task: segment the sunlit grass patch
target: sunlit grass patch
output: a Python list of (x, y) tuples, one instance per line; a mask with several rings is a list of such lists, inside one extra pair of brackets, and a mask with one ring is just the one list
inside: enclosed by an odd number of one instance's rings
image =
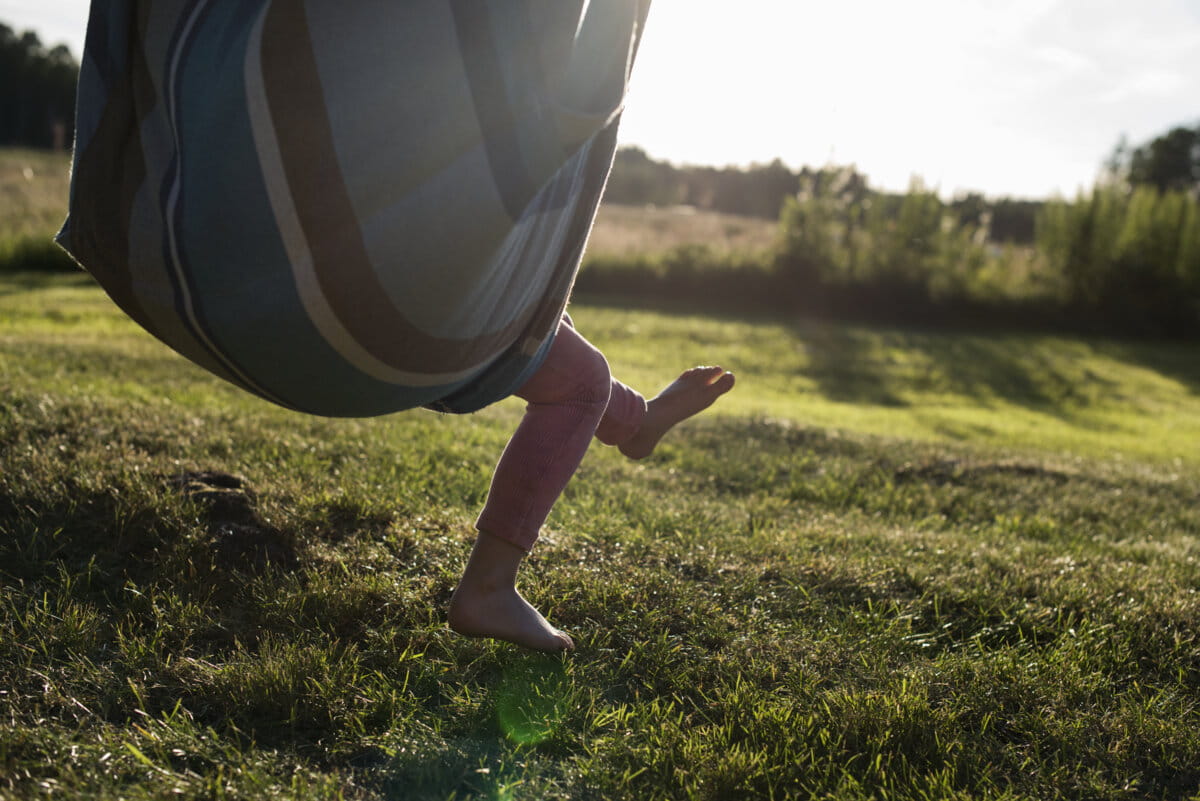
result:
[(650, 314), (607, 307), (579, 308), (580, 328), (599, 344), (620, 375), (647, 392), (668, 382), (679, 364), (719, 363), (737, 373), (741, 388), (720, 406), (723, 413), (788, 420), (797, 425), (941, 442), (985, 443), (989, 446), (1043, 454), (1048, 458), (1100, 457), (1195, 465), (1200, 458), (1200, 372), (1195, 369), (1194, 345), (1175, 343), (1140, 343), (1026, 334), (951, 334), (849, 326), (811, 321), (753, 322), (733, 317), (718, 320), (690, 314)]
[(19, 277), (0, 280), (0, 796), (18, 798), (878, 798), (1192, 798), (1200, 788), (1200, 489), (1197, 368), (1185, 347), (1057, 337), (983, 337), (657, 314), (575, 304), (573, 318), (631, 384), (650, 392), (689, 364), (719, 361), (739, 373), (739, 387), (709, 414), (678, 429), (649, 460), (632, 464), (603, 446), (591, 451), (522, 572), (522, 592), (580, 644), (572, 657), (545, 657), (449, 633), (442, 614), (466, 555), (494, 462), (522, 412), (514, 399), (464, 419), (417, 412), (370, 420), (326, 420), (290, 414), (232, 388), (183, 361), (123, 318), (85, 276)]

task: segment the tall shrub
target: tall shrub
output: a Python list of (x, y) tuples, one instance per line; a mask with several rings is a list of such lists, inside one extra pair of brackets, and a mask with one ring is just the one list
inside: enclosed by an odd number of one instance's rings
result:
[(835, 181), (825, 181), (818, 175), (807, 176), (798, 194), (786, 199), (781, 214), (781, 232), (779, 250), (780, 272), (785, 279), (799, 287), (808, 287), (836, 281), (851, 272), (854, 230), (851, 224), (853, 197), (841, 191), (842, 187)]
[(1076, 313), (1089, 315), (1116, 330), (1177, 334), (1200, 332), (1200, 229), (1200, 214), (1195, 197), (1183, 192), (1162, 192), (1148, 185), (1131, 188), (1107, 183), (1077, 197), (1074, 202), (1059, 200), (1046, 204), (1038, 220), (1038, 244), (1054, 269), (1062, 275), (1067, 300)]
[(799, 194), (786, 202), (781, 218), (779, 269), (795, 288), (831, 290), (849, 302), (856, 298), (861, 311), (870, 308), (884, 311), (904, 305), (911, 307), (965, 300), (985, 284), (978, 280), (987, 266), (986, 218), (975, 225), (963, 225), (934, 192), (915, 179), (905, 195), (870, 194), (846, 179), (821, 180), (820, 174), (808, 179)]

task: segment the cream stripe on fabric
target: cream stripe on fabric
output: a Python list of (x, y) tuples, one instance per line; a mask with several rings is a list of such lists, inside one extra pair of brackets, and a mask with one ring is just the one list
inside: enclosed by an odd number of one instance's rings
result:
[(416, 373), (395, 368), (382, 362), (361, 346), (342, 324), (321, 290), (311, 253), (292, 198), (269, 109), (261, 62), (262, 31), (270, 6), (268, 2), (255, 22), (246, 56), (245, 73), (250, 119), (263, 177), (281, 238), (287, 251), (298, 294), (310, 319), (328, 343), (352, 365), (373, 378), (390, 383), (414, 386), (435, 386), (459, 381), (479, 371), (477, 365), (454, 373), (438, 374)]
[[(475, 338), (440, 337), (414, 324), (390, 301), (362, 237), (361, 221), (356, 216), (339, 162), (322, 81), (311, 44), (313, 32), (305, 15), (294, 12), (295, 5), (279, 3), (268, 11), (261, 34), (260, 63), (276, 142), (298, 221), (306, 239), (319, 286), (332, 311), (361, 347), (395, 369), (432, 375), (447, 375), (466, 370), (485, 368), (520, 336), (534, 310), (515, 317), (509, 326)], [(389, 270), (414, 268), (401, 262), (405, 254), (399, 251), (387, 266)], [(426, 271), (435, 265), (415, 265), (416, 269)], [(409, 199), (421, 203), (419, 194)]]

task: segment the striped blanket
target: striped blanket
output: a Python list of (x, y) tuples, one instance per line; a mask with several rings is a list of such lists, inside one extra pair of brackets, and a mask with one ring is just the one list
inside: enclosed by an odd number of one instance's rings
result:
[(611, 163), (628, 74), (650, 0), (111, 0), (93, 0), (82, 67), (69, 218), (57, 238), (127, 313), (170, 347), (214, 373), (280, 405), (326, 416), (370, 416), (420, 406), (470, 412), (512, 393), (539, 364), (563, 312)]

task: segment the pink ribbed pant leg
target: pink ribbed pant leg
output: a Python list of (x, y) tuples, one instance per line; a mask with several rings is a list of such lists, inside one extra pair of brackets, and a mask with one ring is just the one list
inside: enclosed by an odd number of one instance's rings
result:
[(646, 401), (641, 395), (612, 377), (605, 356), (576, 332), (565, 316), (546, 359), (535, 374), (514, 394), (527, 402), (525, 415), (502, 455), (493, 477), (487, 501), (475, 527), (527, 550), (533, 547), (546, 517), (585, 455), (593, 435), (610, 446), (619, 444), (635, 434), (646, 411)]

